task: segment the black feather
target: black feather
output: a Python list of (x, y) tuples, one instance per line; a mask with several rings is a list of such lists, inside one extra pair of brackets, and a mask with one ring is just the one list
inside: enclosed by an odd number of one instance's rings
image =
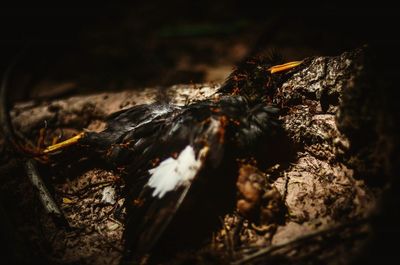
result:
[[(89, 133), (81, 140), (81, 144), (101, 154), (104, 159), (124, 170), (127, 194), (126, 204), (128, 211), (128, 219), (124, 236), (126, 243), (125, 261), (135, 260), (139, 261), (141, 257), (152, 252), (157, 246), (172, 223), (177, 223), (179, 212), (187, 211), (188, 197), (193, 198), (198, 186), (215, 173), (218, 177), (202, 187), (205, 194), (210, 184), (217, 195), (220, 189), (214, 186), (217, 182), (223, 190), (225, 184), (230, 187), (230, 194), (234, 194), (234, 176), (228, 176), (230, 180), (223, 178), (235, 163), (234, 159), (249, 151), (263, 139), (278, 133), (280, 126), (278, 119), (279, 109), (269, 104), (277, 86), (282, 82), (282, 75), (271, 75), (268, 69), (274, 64), (281, 63), (279, 56), (262, 57), (248, 59), (238, 66), (219, 90), (216, 98), (199, 101), (183, 106), (176, 106), (165, 102), (136, 106), (113, 114), (109, 117), (107, 129), (99, 133)], [(171, 161), (189, 146), (192, 148), (196, 159), (200, 159), (201, 153), (206, 150), (200, 166), (190, 171), (195, 175), (188, 181), (177, 184), (163, 196), (155, 196), (155, 187), (149, 184), (152, 175), (149, 171), (167, 160)], [(230, 165), (228, 171), (222, 172), (223, 165)], [(207, 211), (207, 209), (194, 209), (194, 211)], [(217, 216), (210, 216), (217, 221)], [(213, 206), (221, 205), (215, 202)], [(191, 218), (188, 213), (185, 218)], [(165, 178), (172, 177), (165, 174)], [(223, 197), (217, 199), (223, 201)]]

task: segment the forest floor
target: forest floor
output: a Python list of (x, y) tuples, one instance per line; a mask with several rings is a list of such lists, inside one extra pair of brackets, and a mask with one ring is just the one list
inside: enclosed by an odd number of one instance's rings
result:
[[(386, 131), (357, 138), (360, 128), (377, 131), (381, 128), (374, 127), (359, 114), (369, 114), (373, 121), (381, 120), (380, 114), (373, 113), (375, 94), (370, 91), (364, 95), (359, 90), (365, 86), (368, 53), (355, 49), (363, 46), (362, 31), (353, 36), (332, 20), (336, 16), (313, 16), (305, 17), (279, 8), (267, 16), (262, 12), (248, 17), (246, 8), (214, 4), (212, 8), (198, 6), (199, 12), (208, 14), (206, 21), (171, 2), (174, 12), (167, 13), (150, 5), (136, 6), (118, 12), (116, 17), (102, 17), (80, 29), (78, 39), (34, 43), (17, 66), (10, 84), (11, 99), (15, 102), (11, 115), (15, 128), (36, 144), (45, 127), (46, 136), (42, 146), (50, 145), (55, 137), (60, 141), (84, 130), (101, 131), (109, 114), (138, 104), (150, 103), (164, 96), (175, 104), (184, 104), (211, 97), (239, 61), (256, 49), (268, 52), (275, 49), (289, 61), (311, 57), (309, 64), (282, 85), (274, 96), (274, 104), (285, 107), (285, 114), (280, 117), (290, 141), (278, 151), (289, 154), (272, 165), (242, 165), (242, 170), (237, 172), (238, 200), (247, 198), (242, 186), (257, 187), (262, 182), (262, 197), (257, 206), (263, 221), (246, 220), (233, 211), (221, 217), (221, 230), (211, 231), (208, 242), (194, 253), (181, 253), (170, 262), (174, 264), (255, 264), (268, 262), (274, 264), (347, 264), (365, 253), (363, 247), (373, 234), (369, 219), (376, 211), (383, 193), (390, 188), (388, 179), (375, 180), (388, 165), (396, 163), (385, 153), (395, 149), (382, 135), (392, 135)], [(118, 264), (124, 248), (122, 236), (125, 227), (124, 182), (118, 172), (83, 158), (72, 166), (60, 155), (38, 167), (40, 172), (72, 228), (68, 230), (56, 225), (42, 207), (17, 158), (5, 148), (1, 139), (0, 184), (4, 231), (10, 231), (8, 240), (11, 255), (25, 264)], [(377, 123), (383, 128), (388, 128), (390, 122)], [(179, 18), (180, 13), (187, 11), (187, 15)], [(350, 26), (345, 19), (339, 23)], [(232, 14), (241, 13), (240, 19)]]

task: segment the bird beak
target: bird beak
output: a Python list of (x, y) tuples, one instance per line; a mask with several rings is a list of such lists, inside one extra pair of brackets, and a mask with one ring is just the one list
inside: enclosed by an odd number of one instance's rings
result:
[(301, 64), (304, 61), (292, 61), (294, 62), (289, 62), (284, 64), (278, 65), (273, 66), (268, 69), (268, 71), (272, 74), (280, 72), (289, 70)]
[(84, 136), (84, 132), (82, 132), (77, 135), (71, 138), (59, 143), (49, 146), (45, 149), (43, 151), (45, 154), (54, 152), (64, 148), (64, 147), (72, 145), (76, 143)]

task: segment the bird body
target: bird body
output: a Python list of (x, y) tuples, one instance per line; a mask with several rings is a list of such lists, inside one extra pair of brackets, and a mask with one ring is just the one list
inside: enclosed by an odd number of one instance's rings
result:
[[(237, 67), (225, 83), (213, 97), (182, 106), (178, 106), (167, 103), (155, 103), (137, 106), (112, 114), (107, 122), (107, 128), (99, 133), (87, 132), (79, 140), (79, 145), (88, 147), (89, 151), (99, 154), (107, 161), (122, 170), (126, 184), (126, 205), (128, 213), (125, 234), (126, 249), (123, 261), (128, 263), (132, 261), (139, 263), (144, 257), (157, 249), (165, 252), (171, 245), (167, 238), (172, 238), (177, 246), (184, 247), (190, 245), (191, 238), (195, 238), (194, 234), (206, 235), (201, 228), (209, 229), (219, 222), (218, 216), (234, 208), (235, 185), (237, 168), (235, 159), (245, 157), (260, 145), (260, 140), (270, 137), (279, 130), (278, 109), (268, 103), (283, 75), (277, 74), (272, 75), (272, 67), (277, 61), (257, 58), (246, 61)], [(201, 222), (196, 231), (184, 229), (196, 222)], [(286, 64), (279, 67), (285, 69)]]
[[(184, 106), (176, 106), (165, 103), (155, 103), (148, 105), (140, 105), (119, 113), (112, 117), (107, 129), (100, 133), (89, 133), (80, 141), (81, 145), (86, 145), (100, 153), (109, 161), (119, 168), (123, 167), (128, 195), (128, 222), (126, 234), (129, 255), (142, 256), (150, 252), (171, 222), (188, 194), (192, 192), (191, 186), (199, 177), (204, 183), (205, 175), (203, 168), (207, 166), (208, 175), (217, 172), (223, 162), (229, 161), (230, 165), (235, 164), (234, 158), (239, 157), (262, 136), (272, 133), (278, 125), (276, 118), (278, 109), (260, 102), (250, 102), (242, 96), (236, 95), (227, 95), (194, 103)], [(230, 176), (230, 180), (225, 178), (226, 172), (220, 172), (215, 178), (206, 183), (213, 185), (220, 182), (219, 187), (230, 186), (232, 196), (228, 196), (228, 192), (224, 192), (224, 188), (219, 189), (220, 197), (227, 196), (234, 202), (234, 176)], [(206, 210), (193, 208), (191, 212)], [(207, 188), (202, 187), (203, 192), (207, 193)], [(218, 197), (217, 190), (213, 196)], [(229, 170), (231, 174), (235, 174), (233, 170)]]

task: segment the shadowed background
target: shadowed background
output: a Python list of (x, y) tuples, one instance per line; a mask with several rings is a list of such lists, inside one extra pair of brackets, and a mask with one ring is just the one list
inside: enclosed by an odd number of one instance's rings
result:
[(394, 26), (395, 9), (385, 6), (360, 7), (334, 6), (330, 4), (299, 4), (283, 6), (271, 1), (264, 7), (250, 1), (208, 1), (192, 2), (173, 0), (122, 5), (113, 3), (99, 4), (89, 7), (78, 6), (74, 7), (34, 6), (4, 7), (0, 9), (1, 36), (0, 41), (0, 66), (2, 71), (10, 62), (12, 57), (24, 47), (28, 47), (15, 72), (12, 85), (13, 99), (24, 100), (31, 98), (49, 98), (105, 90), (132, 89), (145, 86), (161, 86), (180, 83), (223, 82), (235, 64), (254, 50), (270, 51), (275, 50), (283, 54), (287, 60), (295, 60), (314, 55), (336, 55), (371, 41), (391, 40), (398, 37), (394, 34), (387, 34), (386, 30)]

